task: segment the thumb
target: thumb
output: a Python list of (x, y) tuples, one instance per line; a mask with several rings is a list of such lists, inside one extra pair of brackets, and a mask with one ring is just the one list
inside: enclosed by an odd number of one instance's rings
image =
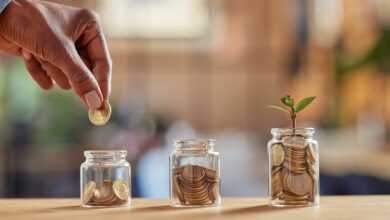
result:
[(61, 55), (59, 59), (54, 59), (52, 63), (63, 71), (67, 77), (72, 87), (75, 92), (90, 109), (96, 109), (102, 106), (103, 97), (101, 91), (95, 78), (89, 69), (87, 68), (74, 47), (68, 49)]

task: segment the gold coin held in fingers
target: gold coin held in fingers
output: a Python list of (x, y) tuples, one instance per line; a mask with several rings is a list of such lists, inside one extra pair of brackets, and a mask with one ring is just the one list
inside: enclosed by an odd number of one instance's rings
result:
[(100, 126), (106, 124), (109, 120), (111, 116), (111, 112), (112, 110), (110, 104), (106, 101), (104, 101), (102, 105), (99, 109), (89, 109), (88, 115), (90, 120), (92, 124)]
[(96, 183), (93, 181), (91, 181), (87, 183), (84, 189), (83, 196), (82, 200), (83, 204), (88, 204), (86, 203), (90, 202), (93, 197), (94, 193), (96, 189)]
[(118, 179), (113, 183), (113, 187), (115, 194), (119, 199), (123, 200), (127, 200), (129, 195), (129, 188), (127, 184), (124, 180), (120, 179)]

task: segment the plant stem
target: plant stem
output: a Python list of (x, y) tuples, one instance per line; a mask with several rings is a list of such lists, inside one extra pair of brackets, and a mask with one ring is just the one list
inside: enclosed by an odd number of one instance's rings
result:
[(291, 115), (292, 125), (293, 131), (293, 135), (295, 135), (296, 123), (296, 116), (298, 115), (296, 115), (294, 107), (291, 107)]

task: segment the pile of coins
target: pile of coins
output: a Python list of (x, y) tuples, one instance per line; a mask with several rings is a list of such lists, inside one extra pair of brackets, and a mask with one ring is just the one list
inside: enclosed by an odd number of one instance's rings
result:
[(102, 105), (99, 109), (89, 109), (88, 115), (91, 123), (98, 126), (101, 126), (107, 123), (109, 120), (111, 116), (111, 112), (112, 112), (111, 106), (108, 101), (104, 101)]
[(82, 198), (82, 202), (84, 205), (95, 206), (114, 206), (127, 204), (129, 201), (129, 188), (127, 183), (123, 179), (119, 179), (114, 181), (110, 180), (104, 180), (102, 184), (97, 184), (93, 181), (89, 181), (84, 188)]
[(219, 186), (220, 178), (219, 173), (215, 170), (207, 168), (197, 165), (185, 165), (172, 169), (172, 189), (174, 193), (179, 200), (182, 205), (212, 205), (218, 203), (220, 199), (219, 190)]
[[(271, 168), (270, 179), (271, 177), (270, 186), (270, 195), (274, 201), (276, 199), (282, 200), (287, 204), (306, 204), (311, 202), (315, 203), (315, 196), (317, 192), (317, 185), (318, 178), (316, 153), (311, 143), (307, 143), (304, 141), (296, 142), (297, 138), (285, 137), (290, 139), (281, 142), (283, 143), (273, 144), (270, 148), (270, 156)], [(304, 137), (300, 137), (301, 140), (304, 140)]]

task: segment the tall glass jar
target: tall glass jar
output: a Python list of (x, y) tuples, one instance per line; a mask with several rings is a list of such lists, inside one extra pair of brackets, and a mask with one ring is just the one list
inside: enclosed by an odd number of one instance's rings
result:
[(269, 141), (267, 146), (269, 158), (269, 204), (275, 206), (306, 206), (319, 204), (319, 163), (318, 142), (313, 139), (314, 128), (274, 128), (270, 130), (274, 138)]
[(127, 151), (119, 150), (92, 150), (90, 151), (85, 151), (84, 155), (86, 158), (85, 162), (81, 164), (80, 171), (80, 178), (81, 198), (82, 206), (87, 207), (127, 206), (130, 205), (131, 191), (131, 169), (130, 164), (126, 161)]
[(170, 185), (171, 205), (177, 207), (190, 207), (213, 206), (220, 205), (221, 201), (220, 190), (220, 161), (219, 154), (214, 151), (215, 140), (211, 139), (187, 139), (174, 141), (175, 148), (170, 157)]

